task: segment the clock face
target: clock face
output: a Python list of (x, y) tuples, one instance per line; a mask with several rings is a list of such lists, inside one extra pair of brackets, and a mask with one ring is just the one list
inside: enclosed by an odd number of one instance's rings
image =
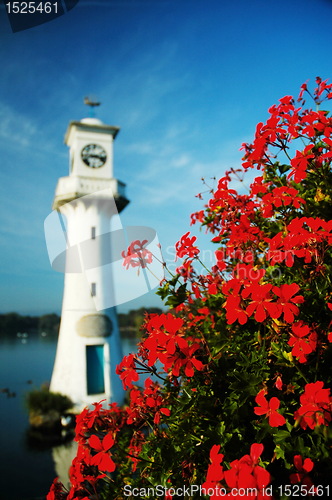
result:
[(88, 144), (83, 148), (81, 152), (81, 156), (83, 161), (88, 167), (95, 168), (100, 168), (105, 164), (107, 157), (106, 151), (100, 145), (94, 144)]

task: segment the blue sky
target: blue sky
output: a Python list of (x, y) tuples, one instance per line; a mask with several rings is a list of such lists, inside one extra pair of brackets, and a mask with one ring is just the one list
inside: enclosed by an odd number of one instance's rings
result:
[[(314, 84), (315, 77), (332, 78), (332, 35), (329, 25), (332, 15), (332, 1), (322, 0), (235, 1), (226, 3), (220, 0), (163, 0), (97, 1), (81, 0), (70, 12), (52, 21), (25, 31), (12, 33), (4, 9), (0, 9), (0, 49), (1, 67), (0, 90), (0, 201), (1, 205), (0, 312), (17, 311), (23, 314), (42, 314), (61, 310), (63, 275), (52, 270), (47, 255), (43, 224), (50, 211), (57, 179), (68, 173), (68, 153), (63, 141), (68, 122), (86, 117), (88, 112), (82, 101), (85, 95), (94, 94), (102, 103), (97, 116), (106, 123), (120, 126), (121, 130), (115, 142), (115, 176), (127, 184), (127, 194), (131, 202), (121, 216), (123, 226), (144, 225), (156, 229), (167, 260), (172, 258), (170, 248), (190, 227), (190, 213), (203, 207), (195, 195), (205, 189), (200, 178), (220, 177), (227, 168), (239, 166), (241, 159), (240, 144), (252, 139), (257, 122), (266, 120), (268, 108), (287, 93), (297, 96), (301, 84), (308, 79)], [(153, 292), (122, 306), (119, 310), (161, 304)]]

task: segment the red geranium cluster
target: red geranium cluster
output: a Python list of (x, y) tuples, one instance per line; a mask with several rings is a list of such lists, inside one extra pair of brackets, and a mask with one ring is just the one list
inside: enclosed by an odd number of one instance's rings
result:
[[(210, 451), (210, 464), (208, 468), (206, 479), (202, 487), (208, 494), (211, 500), (215, 500), (221, 497), (226, 498), (247, 498), (261, 500), (270, 499), (274, 498), (271, 494), (266, 492), (271, 479), (269, 472), (259, 464), (261, 455), (264, 449), (264, 445), (255, 443), (250, 447), (250, 455), (244, 455), (241, 459), (232, 461), (228, 470), (224, 470), (221, 464), (223, 460), (224, 456), (219, 453), (220, 445), (214, 445)], [(225, 486), (221, 485), (223, 480), (226, 484)]]
[[(297, 101), (288, 95), (270, 108), (268, 121), (258, 124), (253, 142), (242, 146), (244, 153), (242, 168), (226, 172), (219, 181), (204, 209), (190, 216), (192, 224), (201, 223), (212, 236), (212, 242), (218, 245), (214, 262), (206, 263), (194, 236), (187, 231), (176, 244), (176, 260), (181, 259), (175, 274), (163, 282), (158, 292), (169, 308), (168, 312), (146, 315), (137, 351), (126, 356), (116, 369), (125, 389), (129, 389), (127, 404), (122, 409), (114, 405), (107, 409), (96, 403), (94, 409), (85, 409), (77, 419), (76, 436), (80, 448), (71, 468), (72, 488), (68, 494), (56, 480), (47, 500), (116, 498), (123, 500), (123, 485), (149, 488), (164, 485), (164, 498), (171, 498), (171, 491), (185, 480), (191, 485), (201, 484), (210, 499), (240, 497), (262, 499), (283, 496), (283, 486), (302, 488), (286, 491), (308, 495), (328, 493), (327, 482), (332, 475), (331, 446), (332, 399), (331, 395), (332, 323), (332, 216), (332, 119), (326, 110), (303, 109), (304, 95), (311, 95), (305, 83)], [(148, 268), (153, 255), (146, 249), (147, 241), (135, 240), (123, 254), (125, 267)], [(313, 95), (315, 106), (332, 98), (332, 85), (317, 78)], [(257, 169), (261, 174), (252, 181), (247, 194), (237, 192), (232, 185), (233, 179), (241, 180), (248, 169)], [(143, 387), (139, 387), (141, 374), (148, 375)], [(248, 448), (251, 454), (241, 456)]]
[(201, 347), (201, 343), (200, 339), (186, 335), (186, 327), (182, 318), (178, 318), (168, 312), (167, 314), (152, 315), (145, 321), (145, 327), (148, 334), (147, 338), (141, 342), (139, 355), (130, 355), (124, 358), (117, 368), (117, 372), (122, 380), (125, 388), (132, 388), (132, 382), (138, 380), (138, 375), (137, 370), (147, 367), (152, 367), (158, 362), (162, 364), (164, 370), (169, 376), (178, 377), (183, 373), (188, 377), (193, 377), (195, 369), (202, 370), (204, 365), (195, 355)]
[(263, 189), (259, 191), (252, 189), (252, 194), (265, 193), (262, 197), (262, 217), (267, 218), (274, 216), (276, 209), (280, 209), (289, 206), (299, 208), (305, 203), (304, 199), (298, 196), (298, 190), (291, 186), (282, 186), (273, 188), (268, 193), (268, 186), (264, 186), (264, 191)]
[(160, 392), (160, 387), (158, 383), (153, 381), (149, 378), (147, 378), (144, 383), (145, 389), (142, 391), (138, 389), (132, 389), (130, 392), (130, 403), (127, 409), (127, 424), (134, 424), (138, 426), (145, 422), (150, 414), (153, 418), (153, 424), (159, 424), (161, 419), (161, 415), (170, 416), (170, 410), (164, 406), (164, 400)]
[(112, 450), (116, 442), (116, 438), (125, 423), (125, 412), (114, 403), (103, 409), (102, 402), (94, 404), (93, 410), (86, 408), (77, 416), (75, 432), (76, 436), (74, 440), (78, 442), (78, 449), (69, 471), (71, 486), (67, 499), (71, 500), (75, 498), (80, 498), (89, 499), (95, 490), (100, 481), (107, 479), (109, 473), (112, 473), (116, 468), (116, 464), (113, 459), (112, 454)]
[(295, 412), (294, 417), (300, 424), (303, 429), (309, 428), (313, 430), (316, 426), (323, 425), (328, 426), (332, 418), (332, 399), (329, 388), (323, 388), (324, 384), (322, 381), (316, 381), (318, 382), (306, 384), (304, 392), (300, 397), (301, 407)]
[[(65, 490), (62, 484), (59, 480), (58, 478), (55, 478), (47, 495), (46, 500), (66, 500), (68, 496), (68, 492), (66, 491)], [(83, 499), (84, 500), (84, 496)]]
[(317, 335), (315, 331), (310, 330), (309, 326), (300, 321), (293, 324), (291, 328), (292, 332), (288, 344), (293, 347), (291, 353), (298, 359), (300, 363), (305, 363), (309, 354), (310, 354), (316, 350), (317, 342)]
[(264, 283), (260, 284), (257, 279), (250, 282), (250, 278), (246, 279), (246, 283), (241, 282), (239, 279), (234, 278), (226, 283), (222, 289), (227, 298), (224, 306), (226, 309), (226, 315), (229, 325), (237, 321), (241, 324), (245, 324), (253, 314), (256, 321), (262, 322), (269, 318), (278, 319), (283, 315), (284, 321), (291, 324), (294, 320), (294, 316), (299, 314), (299, 309), (296, 304), (303, 303), (304, 299), (302, 295), (294, 295), (299, 291), (299, 287), (296, 283), (288, 284), (284, 284), (279, 287), (268, 283)]
[(266, 255), (267, 260), (273, 265), (284, 261), (288, 267), (293, 267), (296, 257), (303, 259), (305, 264), (313, 262), (318, 264), (321, 250), (326, 245), (331, 245), (332, 241), (332, 221), (326, 221), (315, 218), (301, 217), (303, 218), (294, 218), (286, 227), (284, 232), (279, 232), (272, 238), (266, 238), (266, 242), (270, 245)]

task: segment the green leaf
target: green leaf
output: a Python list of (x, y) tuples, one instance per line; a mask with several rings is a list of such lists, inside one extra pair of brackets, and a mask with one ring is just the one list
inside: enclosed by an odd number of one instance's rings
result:
[(284, 459), (285, 458), (285, 454), (284, 450), (279, 446), (281, 445), (277, 445), (275, 448), (274, 452), (275, 452), (276, 459), (280, 459), (280, 458)]
[(281, 174), (283, 174), (289, 170), (290, 169), (290, 165), (284, 164), (280, 165), (279, 163), (278, 168)]
[(277, 430), (274, 435), (274, 439), (275, 443), (282, 443), (287, 440), (290, 436), (290, 432), (285, 430)]

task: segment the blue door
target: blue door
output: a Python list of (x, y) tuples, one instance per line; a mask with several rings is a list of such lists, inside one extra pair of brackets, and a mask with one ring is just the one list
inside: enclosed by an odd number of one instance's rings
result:
[(86, 348), (87, 379), (87, 393), (92, 395), (93, 394), (105, 393), (104, 375), (104, 345), (87, 345)]

